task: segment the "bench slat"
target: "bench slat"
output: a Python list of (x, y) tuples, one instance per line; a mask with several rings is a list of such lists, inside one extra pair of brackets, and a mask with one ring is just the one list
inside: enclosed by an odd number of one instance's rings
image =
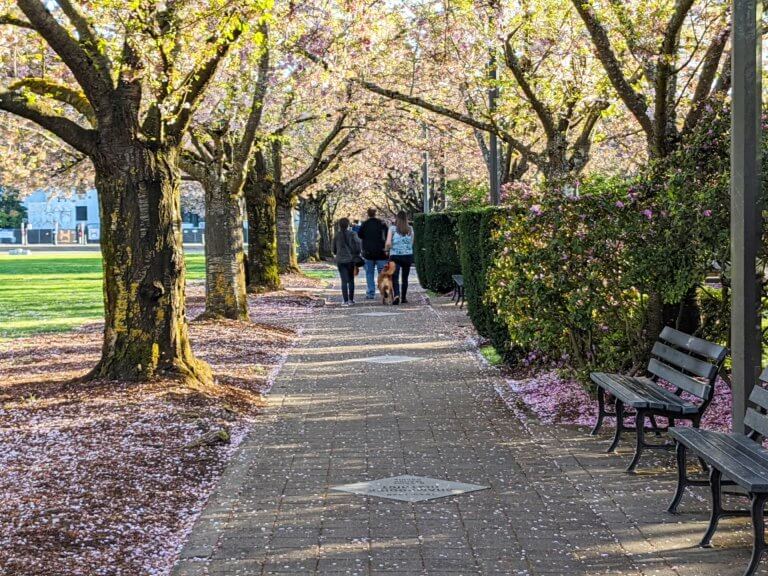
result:
[(764, 409), (768, 409), (768, 390), (767, 390), (759, 385), (755, 385), (750, 396), (750, 401)]
[(747, 457), (755, 460), (753, 467), (757, 466), (764, 469), (768, 475), (768, 450), (763, 449), (761, 445), (742, 434), (725, 433), (721, 432), (684, 427), (675, 427), (670, 430), (670, 436), (678, 439), (682, 438), (693, 441), (701, 435), (712, 435), (727, 439), (728, 442), (733, 444), (734, 449)]
[(634, 378), (616, 374), (592, 373), (592, 380), (597, 384), (621, 400), (625, 405), (635, 408), (649, 408), (659, 410), (675, 411), (681, 414), (694, 414), (698, 412), (698, 406), (689, 403), (647, 378)]
[(715, 379), (718, 367), (704, 361), (688, 355), (667, 345), (657, 341), (652, 348), (652, 354), (667, 363), (680, 368), (688, 372), (707, 379), (711, 381)]
[(751, 407), (747, 409), (745, 416), (744, 424), (764, 437), (768, 437), (768, 417), (762, 415), (752, 408)]
[(768, 492), (768, 465), (766, 461), (768, 453), (754, 442), (749, 446), (735, 440), (732, 436), (722, 433), (693, 429), (672, 429), (669, 434), (700, 455), (706, 462), (722, 471), (725, 476), (750, 491), (759, 492)]
[(649, 362), (648, 371), (652, 374), (669, 382), (678, 388), (696, 396), (701, 399), (709, 398), (711, 390), (710, 386), (676, 370), (672, 367), (653, 358)]
[(725, 358), (727, 353), (727, 349), (717, 344), (698, 338), (677, 330), (671, 327), (665, 327), (661, 333), (660, 338), (671, 344), (675, 347), (684, 349), (692, 352), (702, 357), (710, 359), (716, 364), (720, 364)]

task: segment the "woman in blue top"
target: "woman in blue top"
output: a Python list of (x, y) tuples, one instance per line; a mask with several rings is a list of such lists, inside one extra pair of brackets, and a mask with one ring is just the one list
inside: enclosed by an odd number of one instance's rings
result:
[(389, 228), (386, 243), (386, 248), (389, 252), (390, 258), (397, 265), (393, 279), (394, 289), (394, 300), (392, 304), (407, 303), (408, 278), (413, 261), (413, 252), (414, 232), (408, 221), (406, 213), (401, 210), (397, 215), (395, 225)]

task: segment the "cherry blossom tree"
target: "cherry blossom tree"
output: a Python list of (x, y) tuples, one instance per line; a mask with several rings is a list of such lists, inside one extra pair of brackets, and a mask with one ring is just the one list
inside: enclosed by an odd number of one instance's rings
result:
[[(243, 125), (238, 128), (235, 105), (226, 95), (219, 104), (222, 113), (209, 115), (206, 121), (197, 122), (189, 134), (189, 143), (181, 153), (180, 165), (183, 170), (201, 184), (204, 190), (207, 235), (205, 247), (206, 263), (206, 317), (222, 317), (240, 320), (248, 320), (243, 229), (243, 191), (254, 154), (262, 117), (264, 101), (269, 80), (270, 52), (268, 41), (268, 25), (263, 21), (257, 28), (257, 35), (249, 41), (261, 50), (256, 50), (255, 76), (251, 82), (241, 83), (242, 71), (239, 66), (224, 78), (225, 86), (239, 97), (239, 86), (253, 87), (250, 105), (245, 107), (247, 115)], [(240, 65), (253, 51), (249, 45), (235, 62)]]
[(6, 88), (0, 92), (0, 110), (27, 119), (91, 160), (100, 201), (101, 243), (104, 266), (105, 323), (102, 358), (89, 377), (117, 379), (144, 380), (163, 374), (179, 376), (191, 383), (209, 381), (210, 369), (193, 356), (189, 341), (184, 301), (185, 277), (180, 228), (180, 176), (177, 162), (192, 119), (221, 61), (246, 27), (246, 22), (266, 9), (266, 2), (239, 2), (236, 7), (221, 0), (186, 0), (119, 2), (112, 0), (79, 4), (74, 1), (2, 0), (1, 23), (28, 37), (30, 47), (43, 43), (53, 62), (43, 70), (33, 63), (4, 73)]
[(599, 0), (588, 3), (578, 0), (571, 0), (590, 36), (596, 56), (600, 61), (615, 91), (645, 135), (649, 158), (664, 158), (676, 149), (683, 137), (696, 127), (707, 104), (730, 88), (730, 59), (726, 52), (730, 32), (726, 3), (689, 0), (660, 1), (650, 0), (628, 3), (611, 0)]

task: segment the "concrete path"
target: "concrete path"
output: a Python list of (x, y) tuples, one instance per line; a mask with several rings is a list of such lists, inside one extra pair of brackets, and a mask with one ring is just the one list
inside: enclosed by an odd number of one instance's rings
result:
[[(174, 576), (297, 574), (348, 575), (539, 574), (738, 575), (748, 562), (749, 533), (743, 519), (725, 522), (711, 551), (694, 547), (706, 524), (706, 493), (685, 499), (680, 517), (664, 513), (673, 486), (668, 457), (649, 462), (636, 477), (622, 473), (627, 457), (601, 454), (607, 442), (589, 437), (584, 430), (543, 427), (534, 420), (517, 418), (498, 398), (494, 388), (502, 383), (495, 371), (483, 367), (463, 343), (451, 335), (458, 315), (445, 301), (437, 302), (438, 311), (423, 303), (391, 308), (369, 303), (341, 309), (337, 297), (318, 313), (284, 370), (269, 398), (269, 407), (235, 457), (195, 527), (175, 569)], [(409, 503), (332, 491), (332, 486), (400, 475), (408, 474), (490, 486), (487, 490), (418, 503)], [(388, 363), (372, 363), (370, 358), (383, 356)]]

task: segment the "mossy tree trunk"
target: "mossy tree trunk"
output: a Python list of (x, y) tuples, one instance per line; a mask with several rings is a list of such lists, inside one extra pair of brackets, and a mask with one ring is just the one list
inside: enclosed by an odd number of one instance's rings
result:
[(319, 225), (321, 217), (321, 201), (313, 197), (299, 199), (299, 212), (300, 216), (298, 233), (299, 249), (298, 258), (299, 262), (315, 261), (319, 260)]
[(252, 172), (248, 177), (245, 187), (246, 210), (249, 226), (248, 265), (248, 275), (247, 288), (249, 292), (257, 293), (278, 290), (282, 287), (279, 273), (277, 243), (276, 212), (276, 200), (271, 182), (257, 178)]
[(185, 268), (182, 248), (179, 176), (177, 169), (177, 151), (172, 148), (152, 149), (135, 141), (128, 144), (118, 145), (108, 154), (98, 154), (94, 159), (96, 187), (99, 191), (104, 279), (105, 327), (101, 360), (91, 373), (91, 377), (112, 379), (145, 380), (160, 376), (177, 376), (206, 383), (211, 377), (209, 366), (194, 357), (191, 349), (185, 312)]
[(276, 216), (277, 228), (277, 244), (279, 269), (280, 273), (300, 273), (298, 262), (296, 247), (296, 237), (293, 216), (293, 210), (295, 198), (291, 196), (287, 197), (282, 194), (277, 194)]
[(218, 179), (211, 179), (204, 182), (206, 215), (206, 238), (205, 247), (206, 269), (206, 306), (204, 317), (216, 318), (221, 317), (236, 320), (249, 320), (248, 311), (244, 262), (243, 220), (239, 194), (232, 195), (225, 184)]

